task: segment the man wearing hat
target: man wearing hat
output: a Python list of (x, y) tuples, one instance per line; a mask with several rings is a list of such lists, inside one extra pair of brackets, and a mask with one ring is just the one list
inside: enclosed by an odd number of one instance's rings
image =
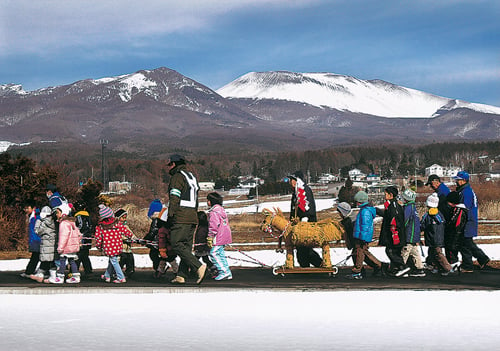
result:
[(448, 205), (446, 198), (449, 193), (450, 193), (450, 189), (445, 185), (447, 184), (442, 183), (440, 177), (435, 174), (431, 174), (428, 178), (426, 185), (430, 187), (437, 195), (439, 199), (439, 204), (438, 209), (443, 215), (446, 221), (449, 220), (450, 214), (450, 208)]
[[(311, 188), (305, 183), (303, 174), (300, 170), (288, 176), (290, 184), (293, 190), (291, 201), (290, 219), (291, 221), (298, 220), (306, 222), (317, 222), (316, 207), (315, 202)], [(302, 267), (310, 267), (311, 264), (316, 267), (320, 267), (322, 263), (322, 260), (319, 254), (311, 247), (297, 246), (297, 260), (301, 268)]]
[(167, 225), (170, 230), (172, 251), (180, 257), (180, 263), (177, 275), (171, 282), (175, 284), (184, 284), (190, 269), (197, 274), (197, 284), (201, 283), (205, 276), (207, 265), (200, 262), (192, 253), (193, 237), (198, 221), (197, 211), (198, 207), (198, 196), (199, 186), (197, 181), (193, 174), (187, 171), (185, 158), (177, 153), (170, 156), (168, 166), (171, 177), (168, 188), (169, 196), (169, 205)]
[(464, 230), (464, 238), (461, 246), (462, 260), (462, 269), (463, 271), (472, 269), (472, 267), (468, 267), (468, 263), (472, 264), (472, 256), (476, 257), (481, 268), (484, 268), (491, 259), (474, 243), (473, 238), (478, 235), (478, 204), (476, 195), (469, 183), (470, 175), (465, 171), (459, 171), (456, 176), (453, 177), (457, 185), (456, 190), (459, 194), (460, 198), (460, 203), (464, 204), (467, 209), (467, 221)]

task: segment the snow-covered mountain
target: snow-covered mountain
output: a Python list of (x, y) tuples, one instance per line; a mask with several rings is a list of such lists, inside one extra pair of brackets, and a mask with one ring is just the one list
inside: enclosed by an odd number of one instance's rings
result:
[(285, 72), (253, 73), (244, 76), (222, 88), (217, 92), (171, 69), (162, 67), (119, 76), (78, 81), (71, 84), (28, 91), (16, 84), (0, 85), (0, 141), (5, 141), (5, 145), (27, 143), (44, 147), (45, 142), (86, 143), (95, 144), (104, 138), (121, 150), (149, 153), (153, 151), (166, 152), (168, 148), (184, 148), (201, 152), (219, 152), (223, 150), (264, 150), (268, 151), (325, 148), (336, 144), (378, 142), (389, 139), (394, 142), (414, 143), (441, 140), (498, 140), (500, 136), (500, 108), (444, 98), (380, 81), (364, 81), (351, 77), (321, 73), (306, 74)]
[(217, 90), (220, 95), (230, 98), (271, 99), (300, 102), (319, 107), (324, 106), (347, 112), (351, 112), (391, 118), (432, 118), (457, 108), (465, 108), (484, 113), (500, 114), (500, 108), (492, 106), (451, 99), (396, 85), (380, 80), (362, 80), (348, 76), (329, 73), (300, 73), (279, 71), (277, 72), (253, 72), (246, 74)]

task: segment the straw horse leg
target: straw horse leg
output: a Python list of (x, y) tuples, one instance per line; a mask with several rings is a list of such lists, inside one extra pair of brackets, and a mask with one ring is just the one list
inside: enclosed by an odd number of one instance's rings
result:
[(286, 243), (286, 247), (285, 245), (286, 251), (286, 256), (285, 267), (288, 268), (294, 268), (294, 245), (291, 243)]
[(323, 261), (322, 266), (324, 267), (331, 268), (332, 266), (330, 254), (330, 246), (328, 242), (324, 242), (322, 245), (322, 253)]

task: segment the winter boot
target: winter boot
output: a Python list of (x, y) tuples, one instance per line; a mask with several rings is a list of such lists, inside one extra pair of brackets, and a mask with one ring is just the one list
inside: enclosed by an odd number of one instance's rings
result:
[(66, 279), (66, 283), (71, 284), (75, 284), (80, 283), (80, 273), (74, 273), (73, 272), (72, 277)]
[(49, 272), (49, 278), (44, 279), (43, 282), (46, 283), (50, 283), (49, 279), (53, 278), (51, 279), (55, 280), (56, 279), (56, 275), (57, 271), (54, 269), (50, 269)]
[(64, 274), (56, 273), (56, 277), (54, 279), (52, 276), (48, 278), (49, 283), (56, 284), (63, 284), (64, 282)]
[(45, 273), (45, 271), (40, 269), (34, 274), (30, 275), (30, 277), (31, 279), (36, 281), (40, 283), (42, 283), (44, 279)]
[(178, 273), (179, 266), (176, 260), (172, 260), (174, 261), (169, 262), (171, 266), (172, 270), (173, 273), (176, 274)]
[(161, 260), (159, 263), (159, 265), (157, 270), (161, 275), (165, 274), (165, 273), (167, 269), (167, 264), (165, 260)]

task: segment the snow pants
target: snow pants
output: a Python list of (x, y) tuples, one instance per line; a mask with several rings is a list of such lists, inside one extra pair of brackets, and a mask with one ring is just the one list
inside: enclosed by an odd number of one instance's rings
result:
[(216, 268), (217, 268), (218, 274), (219, 275), (224, 276), (228, 276), (232, 275), (226, 256), (224, 248), (224, 245), (218, 245), (213, 247), (212, 247), (210, 251), (210, 256), (211, 260)]

